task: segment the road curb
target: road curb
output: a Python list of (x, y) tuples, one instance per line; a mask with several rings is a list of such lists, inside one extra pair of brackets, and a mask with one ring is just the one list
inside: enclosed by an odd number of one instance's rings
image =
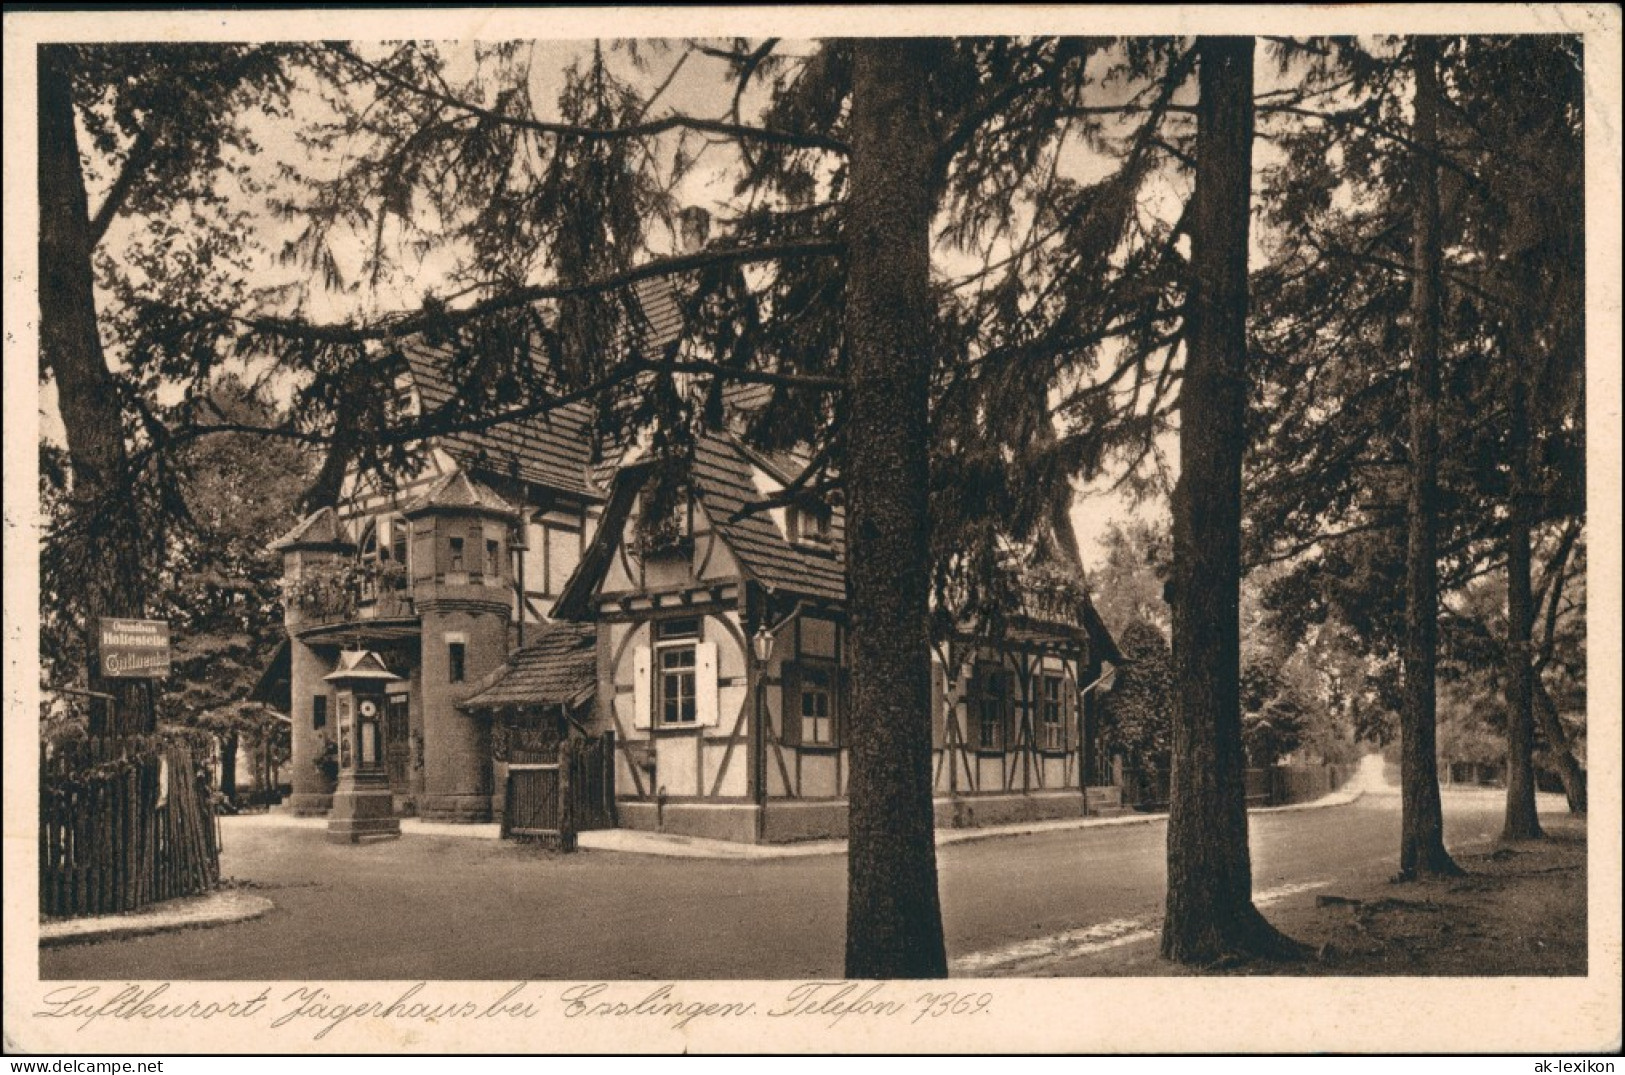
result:
[[(1016, 826), (984, 829), (941, 830), (937, 842), (938, 846), (1060, 831), (1163, 822), (1169, 818), (1166, 812), (1117, 816), (1109, 818), (1083, 818), (1046, 822), (1036, 822)], [(1270, 807), (1249, 807), (1248, 814), (1267, 814), (1329, 808), (1350, 805), (1360, 800), (1365, 792), (1361, 790), (1348, 795), (1336, 793), (1311, 802)]]
[[(796, 844), (735, 844), (731, 842), (624, 829), (579, 834), (580, 846), (585, 850), (622, 854), (634, 854), (719, 861), (748, 861), (777, 860), (846, 854), (848, 849), (845, 839)], [(1109, 817), (1089, 817), (1053, 819), (982, 828), (937, 829), (936, 846), (941, 847), (1045, 833), (1150, 824), (1167, 821), (1167, 813), (1136, 813)], [(1363, 796), (1363, 790), (1350, 793), (1336, 793), (1311, 802), (1249, 809), (1250, 814), (1274, 813), (1338, 807), (1353, 804)]]
[[(778, 860), (847, 854), (848, 848), (845, 839), (782, 844), (750, 844), (621, 828), (579, 833), (578, 839), (581, 850), (617, 854), (631, 854), (716, 861), (749, 861)], [(936, 846), (941, 847), (1036, 834), (1166, 822), (1167, 812), (1153, 813), (1132, 813), (1111, 817), (1080, 817), (1021, 822), (1007, 825), (957, 829), (943, 828), (936, 829)], [(459, 838), (496, 838), (496, 826), (431, 825), (412, 819), (403, 820), (403, 835), (426, 835)], [(1264, 814), (1329, 808), (1353, 804), (1365, 795), (1364, 789), (1348, 792), (1336, 792), (1310, 802), (1249, 809), (1248, 814)], [(271, 827), (312, 828), (325, 826), (323, 819), (283, 818), (257, 822)]]
[(275, 907), (270, 899), (234, 890), (223, 890), (199, 896), (166, 901), (138, 911), (117, 915), (41, 922), (39, 932), (39, 946), (46, 947), (90, 943), (195, 928), (202, 928), (256, 919)]

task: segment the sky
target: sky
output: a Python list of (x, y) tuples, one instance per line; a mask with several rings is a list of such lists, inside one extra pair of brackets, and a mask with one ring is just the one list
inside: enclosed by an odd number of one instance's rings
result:
[[(698, 54), (681, 61), (681, 49), (657, 46), (642, 49), (643, 68), (634, 65), (624, 50), (612, 49), (608, 54), (612, 70), (647, 92), (667, 82), (650, 114), (669, 112), (719, 118), (732, 99), (724, 63)], [(1134, 519), (1164, 523), (1170, 518), (1165, 501), (1157, 500), (1137, 505), (1110, 489), (1120, 475), (1109, 473), (1079, 488), (1071, 514), (1085, 567), (1092, 569), (1104, 562), (1106, 552), (1101, 543), (1110, 525)], [(731, 173), (735, 158), (732, 148), (723, 143), (710, 149), (679, 189), (681, 202), (723, 212), (732, 194)], [(557, 100), (567, 66), (585, 56), (591, 42), (545, 42), (535, 45), (530, 81), (531, 99), (538, 104)], [(1065, 152), (1065, 170), (1081, 182), (1094, 182), (1106, 174), (1113, 161), (1073, 141)], [(1151, 216), (1170, 217), (1178, 213), (1190, 191), (1179, 182), (1152, 183), (1143, 197), (1143, 211)], [(973, 259), (939, 251), (935, 268), (949, 279), (979, 266)], [(1159, 448), (1170, 466), (1169, 479), (1177, 476), (1177, 437), (1170, 434), (1159, 439)], [(783, 41), (775, 51), (786, 56), (808, 55), (817, 45), (810, 41)], [(766, 92), (753, 91), (741, 103), (746, 117), (766, 102)]]
[[(648, 111), (651, 118), (671, 112), (722, 119), (733, 99), (724, 62), (684, 50), (678, 42), (643, 40), (630, 49), (624, 43), (605, 45), (609, 68), (644, 93), (660, 92)], [(303, 290), (303, 314), (316, 320), (335, 320), (415, 306), (447, 268), (450, 258), (433, 252), (410, 271), (373, 289), (358, 287), (345, 294), (325, 293), (317, 287)], [(1105, 557), (1099, 541), (1110, 521), (1128, 518), (1166, 519), (1166, 508), (1156, 501), (1136, 507), (1108, 490), (1116, 475), (1109, 474), (1080, 492), (1071, 514), (1085, 564), (1093, 567)], [(559, 119), (556, 104), (568, 67), (589, 57), (592, 41), (534, 41), (519, 53), (529, 69), (529, 92), (543, 119)], [(724, 140), (709, 141), (676, 192), (679, 204), (703, 206), (717, 215), (726, 211), (731, 198), (736, 149)], [(283, 221), (264, 209), (263, 197), (234, 190), (228, 193), (234, 204), (252, 206), (253, 239), (261, 249), (252, 283), (259, 285), (308, 280), (307, 270), (279, 262), (274, 253), (297, 233), (297, 221)], [(311, 154), (290, 137), (286, 120), (254, 120), (255, 133), (271, 155), (308, 176), (330, 174), (347, 150), (341, 143), (327, 160)], [(53, 385), (41, 385), (39, 412), (41, 438), (60, 444), (63, 438)], [(1099, 178), (1107, 168), (1102, 159), (1075, 144), (1065, 153), (1065, 167), (1083, 182)], [(364, 242), (359, 236), (353, 244), (336, 243), (332, 251), (344, 275), (353, 283), (365, 275)], [(447, 76), (452, 85), (478, 74), (472, 48), (446, 46), (453, 62)], [(1158, 215), (1175, 211), (1188, 191), (1153, 187), (1146, 211)], [(976, 267), (967, 257), (948, 254), (938, 258), (937, 270), (950, 278)], [(135, 227), (115, 225), (103, 244), (112, 252), (135, 236)], [(757, 87), (741, 101), (747, 122), (765, 102), (768, 91)], [(775, 50), (782, 56), (807, 55), (817, 46), (811, 41), (784, 41)], [(256, 164), (255, 174), (273, 195), (280, 192), (271, 171)], [(667, 252), (675, 238), (656, 233), (650, 240), (656, 254)], [(88, 174), (91, 205), (98, 204), (102, 196), (93, 167)], [(301, 122), (318, 113), (312, 97), (293, 117)], [(1161, 447), (1169, 460), (1177, 461), (1177, 440), (1165, 437)], [(357, 45), (366, 54), (381, 55), (382, 46)]]
[[(732, 99), (723, 62), (698, 54), (682, 59), (681, 49), (656, 45), (639, 52), (644, 63), (641, 70), (623, 50), (610, 49), (609, 62), (617, 74), (648, 92), (666, 83), (650, 114), (669, 112), (719, 118)], [(1164, 523), (1170, 517), (1165, 502), (1158, 500), (1137, 505), (1110, 490), (1119, 475), (1110, 473), (1080, 488), (1070, 513), (1085, 567), (1093, 569), (1103, 564), (1106, 554), (1102, 542), (1109, 525), (1134, 519)], [(679, 189), (681, 202), (723, 212), (732, 194), (731, 169), (735, 158), (731, 149), (720, 144), (709, 151)], [(539, 42), (533, 47), (530, 84), (531, 100), (537, 104), (556, 101), (564, 83), (565, 68), (587, 55), (591, 42)], [(1074, 142), (1067, 150), (1067, 169), (1082, 182), (1096, 181), (1106, 173), (1109, 162)], [(1151, 186), (1144, 211), (1159, 217), (1177, 213), (1189, 191), (1166, 183)], [(936, 268), (948, 277), (976, 268), (975, 261), (939, 254)], [(1171, 467), (1170, 478), (1177, 476), (1177, 437), (1165, 434), (1158, 445)], [(777, 48), (779, 55), (807, 55), (817, 46), (811, 41), (784, 41)], [(741, 102), (745, 115), (765, 103), (766, 93), (753, 92)]]

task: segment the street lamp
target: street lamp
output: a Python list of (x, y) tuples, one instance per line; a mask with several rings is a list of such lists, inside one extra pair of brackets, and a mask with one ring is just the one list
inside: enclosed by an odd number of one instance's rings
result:
[(766, 775), (766, 733), (767, 727), (765, 702), (766, 670), (775, 649), (775, 635), (764, 622), (752, 636), (752, 648), (757, 664), (757, 683), (752, 758), (752, 789), (755, 805), (755, 831), (757, 842), (761, 841), (765, 827)]
[(775, 634), (763, 623), (753, 635), (752, 642), (754, 653), (759, 664), (764, 665), (771, 661), (775, 644)]

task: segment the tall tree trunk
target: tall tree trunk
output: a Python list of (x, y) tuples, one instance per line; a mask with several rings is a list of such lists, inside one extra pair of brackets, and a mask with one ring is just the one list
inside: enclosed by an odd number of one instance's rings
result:
[(220, 749), (221, 765), (220, 792), (229, 801), (235, 802), (237, 795), (236, 769), (239, 746), (239, 734), (234, 731), (222, 736)]
[(1161, 954), (1183, 963), (1206, 963), (1228, 955), (1283, 954), (1293, 947), (1265, 922), (1252, 903), (1239, 681), (1240, 651), (1239, 597), (1242, 459), (1245, 445), (1247, 274), (1253, 120), (1253, 38), (1202, 38), (1196, 43), (1200, 83), (1186, 368), (1181, 398), (1180, 477), (1174, 501), (1173, 667), (1178, 696), (1174, 715), (1168, 846), (1168, 885)]
[(155, 721), (148, 692), (135, 683), (102, 678), (95, 664), (94, 626), (100, 617), (141, 617), (146, 600), (142, 550), (152, 537), (144, 533), (136, 507), (118, 388), (107, 367), (99, 335), (92, 266), (95, 245), (79, 151), (71, 81), (74, 52), (70, 46), (40, 46), (38, 71), (41, 361), (55, 379), (72, 471), (70, 540), (79, 546), (81, 592), (53, 595), (54, 600), (79, 603), (84, 616), (90, 690), (114, 694), (120, 700), (113, 714), (99, 703), (93, 707), (92, 728), (98, 732), (149, 731)]
[(849, 351), (849, 442), (865, 448), (847, 458), (849, 580), (853, 669), (846, 972), (852, 978), (917, 978), (947, 975), (937, 882), (932, 805), (928, 613), (928, 388), (930, 369), (929, 230), (934, 199), (926, 87), (936, 47), (931, 42), (867, 40), (855, 43), (851, 119), (851, 184), (847, 212), (846, 340)]
[(1569, 739), (1563, 726), (1555, 704), (1538, 674), (1532, 678), (1532, 693), (1541, 728), (1548, 741), (1564, 787), (1569, 811), (1573, 814), (1585, 814), (1587, 810), (1586, 771), (1579, 764), (1573, 753)]
[(1506, 546), (1508, 638), (1506, 647), (1507, 757), (1507, 795), (1503, 840), (1538, 839), (1542, 834), (1537, 815), (1532, 751), (1534, 727), (1532, 690), (1533, 670), (1531, 640), (1534, 615), (1531, 576), (1531, 512), (1530, 497), (1531, 435), (1525, 382), (1521, 371), (1512, 370), (1509, 377), (1510, 405), (1510, 515)]
[(1573, 814), (1587, 813), (1586, 773), (1574, 755), (1571, 742), (1558, 714), (1557, 708), (1543, 682), (1542, 671), (1555, 657), (1556, 633), (1566, 581), (1566, 567), (1581, 529), (1580, 519), (1573, 519), (1565, 526), (1556, 548), (1543, 568), (1544, 587), (1542, 597), (1536, 602), (1545, 604), (1544, 622), (1540, 644), (1534, 657), (1531, 683), (1535, 715), (1542, 733), (1546, 738), (1553, 763), (1557, 766), (1565, 791), (1569, 811)]
[(1405, 638), (1403, 648), (1404, 685), (1401, 718), (1401, 778), (1402, 832), (1399, 876), (1408, 879), (1424, 874), (1461, 872), (1445, 849), (1436, 755), (1436, 670), (1438, 623), (1437, 547), (1435, 509), (1437, 486), (1437, 415), (1440, 320), (1440, 250), (1436, 152), (1438, 94), (1436, 42), (1419, 36), (1412, 41), (1416, 88), (1414, 110), (1414, 197), (1410, 446)]

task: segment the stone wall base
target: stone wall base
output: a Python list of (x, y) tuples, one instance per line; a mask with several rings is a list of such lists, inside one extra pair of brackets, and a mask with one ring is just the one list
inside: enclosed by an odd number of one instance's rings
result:
[[(616, 803), (620, 828), (746, 843), (757, 842), (757, 806), (747, 802), (666, 802), (660, 805), (651, 800), (621, 799)], [(1023, 794), (987, 794), (936, 798), (933, 803), (936, 826), (940, 828), (968, 828), (1085, 816), (1085, 794), (1076, 788)], [(844, 799), (808, 800), (774, 799), (767, 804), (761, 822), (761, 843), (786, 843), (825, 839), (844, 839), (848, 833), (848, 802)], [(1089, 815), (1121, 813), (1118, 799), (1105, 793), (1116, 789), (1090, 789)]]
[(933, 803), (936, 825), (940, 828), (967, 828), (1079, 817), (1085, 816), (1085, 800), (1082, 791), (1074, 789), (1035, 792), (1028, 794), (980, 794), (936, 798)]
[(619, 827), (635, 830), (745, 843), (756, 842), (756, 805), (749, 803), (720, 803), (668, 802), (661, 805), (651, 800), (619, 800), (616, 805)]
[(776, 801), (768, 804), (764, 826), (764, 842), (781, 843), (823, 839), (844, 839), (848, 834), (848, 804), (845, 799), (830, 800)]

